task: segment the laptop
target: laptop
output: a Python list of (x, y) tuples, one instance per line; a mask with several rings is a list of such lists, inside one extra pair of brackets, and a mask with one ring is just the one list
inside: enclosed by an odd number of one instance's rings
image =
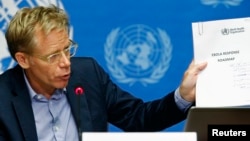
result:
[[(234, 130), (232, 129), (239, 130), (249, 130), (250, 128), (250, 108), (248, 107), (191, 107), (188, 114), (184, 127), (184, 131), (189, 132), (196, 132), (197, 134), (197, 141), (210, 141), (211, 137), (212, 136), (214, 137), (214, 134), (212, 135), (212, 131), (214, 131), (214, 129), (218, 129), (222, 128), (226, 130), (229, 129)], [(224, 138), (219, 137), (222, 139)]]

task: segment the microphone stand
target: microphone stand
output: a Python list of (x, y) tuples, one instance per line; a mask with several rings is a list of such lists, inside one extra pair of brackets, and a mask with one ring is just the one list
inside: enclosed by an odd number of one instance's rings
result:
[(81, 112), (80, 114), (81, 110), (81, 104), (80, 100), (81, 102), (80, 98), (82, 98), (80, 96), (82, 95), (78, 94), (77, 107), (78, 105), (78, 115), (77, 113), (78, 117), (78, 123), (77, 121), (78, 125), (78, 129), (79, 141), (82, 141), (82, 137), (81, 126)]
[(78, 129), (77, 129), (78, 131), (79, 141), (82, 141), (82, 137), (81, 124), (81, 96), (84, 92), (84, 90), (81, 86), (77, 86), (74, 91), (75, 91), (75, 93), (77, 96), (77, 106), (78, 110), (77, 115), (77, 122), (78, 126), (77, 124)]

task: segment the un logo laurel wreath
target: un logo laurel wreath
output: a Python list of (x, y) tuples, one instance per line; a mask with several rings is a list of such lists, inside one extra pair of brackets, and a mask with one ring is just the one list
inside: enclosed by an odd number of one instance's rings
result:
[(240, 5), (240, 3), (244, 0), (201, 0), (201, 3), (205, 5), (213, 5), (211, 6), (216, 7), (220, 4), (224, 4), (223, 5), (228, 8), (231, 6), (236, 6)]
[(114, 45), (120, 30), (121, 29), (117, 28), (113, 30), (112, 30), (108, 36), (106, 42), (104, 46), (105, 55), (105, 59), (107, 63), (107, 67), (111, 73), (113, 77), (117, 79), (120, 83), (129, 83), (129, 85), (133, 85), (134, 83), (139, 82), (143, 84), (145, 86), (149, 83), (154, 83), (158, 82), (160, 78), (162, 78), (169, 67), (169, 63), (171, 59), (172, 47), (169, 37), (166, 33), (166, 32), (160, 29), (157, 29), (162, 45), (163, 49), (162, 56), (158, 65), (157, 66), (152, 72), (149, 77), (135, 78), (131, 77), (127, 77), (123, 70), (119, 66), (116, 62), (116, 58), (113, 53)]

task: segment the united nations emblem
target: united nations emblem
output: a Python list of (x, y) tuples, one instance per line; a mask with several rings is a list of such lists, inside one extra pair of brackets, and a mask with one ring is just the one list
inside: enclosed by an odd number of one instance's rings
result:
[(145, 25), (138, 24), (136, 25), (132, 25), (124, 29), (117, 28), (111, 31), (107, 38), (104, 46), (105, 52), (105, 59), (107, 63), (107, 67), (111, 74), (118, 82), (122, 83), (126, 83), (132, 85), (138, 82), (145, 86), (151, 83), (157, 83), (165, 74), (169, 67), (169, 63), (171, 59), (172, 50), (172, 46), (169, 37), (165, 31), (159, 28), (155, 30)]
[(213, 5), (211, 6), (215, 7), (220, 4), (224, 4), (223, 5), (228, 8), (231, 6), (239, 6), (240, 4), (243, 0), (201, 0), (201, 3), (205, 5)]
[[(45, 6), (51, 4), (53, 4), (63, 9), (63, 4), (59, 1), (61, 0), (52, 0), (54, 1), (48, 0), (7, 0), (3, 0), (1, 1), (0, 2), (0, 28), (1, 26), (0, 35), (0, 40), (1, 44), (0, 51), (0, 74), (4, 72), (6, 70), (13, 67), (16, 63), (10, 56), (9, 52), (8, 51), (6, 39), (4, 34), (7, 28), (7, 25), (16, 12), (17, 11), (22, 7), (33, 7), (37, 5), (41, 5)], [(72, 26), (71, 29), (70, 31), (72, 31)], [(70, 33), (72, 36), (72, 32)]]

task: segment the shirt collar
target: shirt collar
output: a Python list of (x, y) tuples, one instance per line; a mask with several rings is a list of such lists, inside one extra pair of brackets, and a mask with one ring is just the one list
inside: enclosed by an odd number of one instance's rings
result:
[[(35, 96), (40, 95), (34, 91), (30, 84), (24, 71), (23, 69), (23, 73), (25, 80), (25, 82), (28, 88), (29, 93), (31, 100), (32, 100)], [(59, 96), (66, 93), (66, 88), (62, 88), (64, 89), (58, 89), (54, 92), (53, 96), (55, 99), (59, 99), (61, 97)]]

